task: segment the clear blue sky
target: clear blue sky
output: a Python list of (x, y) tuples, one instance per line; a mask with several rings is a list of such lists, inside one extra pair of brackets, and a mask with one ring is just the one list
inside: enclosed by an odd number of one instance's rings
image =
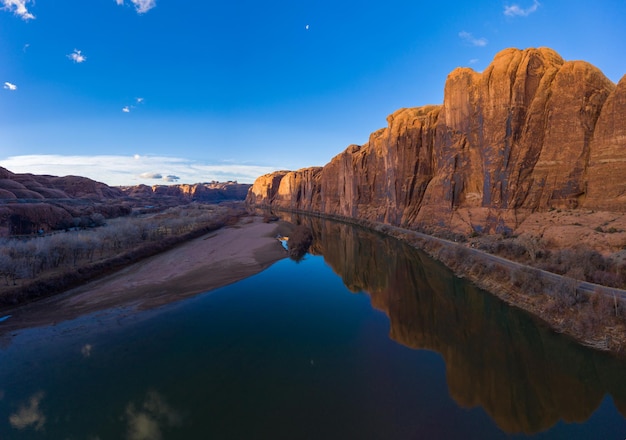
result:
[(446, 75), (460, 65), (482, 71), (503, 48), (552, 47), (567, 60), (582, 59), (596, 65), (615, 83), (626, 73), (626, 0), (576, 1), (490, 0), (466, 2), (403, 0), (378, 1), (304, 0), (251, 1), (129, 0), (0, 0), (0, 165), (16, 172), (83, 175), (114, 185), (174, 181), (190, 183), (214, 180), (238, 180), (245, 183), (268, 171), (324, 164), (351, 143), (364, 144), (371, 132), (386, 125), (385, 116), (400, 108), (442, 103)]

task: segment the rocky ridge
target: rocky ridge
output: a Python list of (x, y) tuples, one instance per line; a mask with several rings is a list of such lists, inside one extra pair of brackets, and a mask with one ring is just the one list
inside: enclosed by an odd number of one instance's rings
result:
[(251, 185), (234, 182), (215, 182), (207, 183), (146, 186), (114, 187), (81, 176), (67, 176), (63, 177), (14, 173), (0, 166), (0, 236), (30, 234), (40, 230), (47, 231), (88, 224), (97, 219), (111, 218), (130, 214), (134, 210), (156, 210), (193, 202), (215, 202), (244, 199)]
[(247, 203), (254, 206), (269, 206), (363, 219), (432, 231), (443, 230), (464, 233), (505, 233), (513, 231), (533, 214), (553, 210), (599, 210), (626, 213), (626, 75), (615, 85), (594, 66), (584, 61), (566, 61), (552, 49), (531, 48), (525, 50), (507, 49), (500, 52), (482, 74), (467, 68), (456, 68), (446, 79), (443, 104), (398, 110), (387, 118), (388, 126), (373, 133), (365, 145), (351, 145), (324, 166), (291, 171), (278, 171), (258, 178), (248, 193)]

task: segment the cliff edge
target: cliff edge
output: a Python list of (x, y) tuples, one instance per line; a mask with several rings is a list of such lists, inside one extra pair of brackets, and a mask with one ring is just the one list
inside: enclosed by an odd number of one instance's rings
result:
[(468, 68), (456, 68), (446, 79), (443, 105), (400, 109), (387, 118), (388, 126), (373, 133), (365, 145), (351, 145), (324, 166), (293, 171), (280, 171), (259, 177), (248, 192), (247, 201), (250, 206), (269, 206), (357, 218), (431, 231), (444, 230), (462, 233), (498, 233), (514, 231), (530, 214), (557, 209), (626, 212), (626, 75), (615, 85), (595, 66), (582, 61), (566, 61), (553, 50), (546, 48), (504, 49), (481, 74)]

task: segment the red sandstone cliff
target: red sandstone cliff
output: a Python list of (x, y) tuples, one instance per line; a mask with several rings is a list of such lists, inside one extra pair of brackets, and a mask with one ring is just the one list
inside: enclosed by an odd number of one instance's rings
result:
[(192, 202), (217, 202), (231, 200), (241, 200), (245, 198), (250, 185), (233, 182), (214, 182), (189, 185), (183, 184), (166, 186), (162, 185), (151, 187), (144, 185), (121, 188), (112, 187), (85, 177), (73, 176), (58, 177), (45, 175), (19, 174), (0, 167), (0, 236), (30, 234), (42, 230), (47, 231), (79, 225), (90, 225), (96, 219), (116, 217), (129, 214), (133, 208), (149, 205), (154, 209), (162, 209)]
[(399, 110), (387, 118), (388, 127), (374, 132), (364, 146), (351, 145), (322, 168), (310, 168), (292, 172), (281, 171), (260, 177), (248, 192), (247, 202), (252, 205), (266, 205), (354, 217), (400, 225), (450, 229), (461, 232), (482, 231), (501, 231), (517, 227), (530, 213), (555, 208), (583, 208), (626, 212), (626, 75), (616, 86), (595, 67), (583, 61), (565, 61), (551, 49), (502, 50), (481, 74), (467, 68), (458, 68), (447, 77), (442, 105)]

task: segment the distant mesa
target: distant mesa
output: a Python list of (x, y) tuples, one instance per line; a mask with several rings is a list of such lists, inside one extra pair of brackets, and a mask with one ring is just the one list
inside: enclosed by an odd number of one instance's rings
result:
[(480, 74), (469, 68), (459, 68), (450, 73), (445, 84), (443, 104), (400, 109), (387, 118), (388, 126), (372, 133), (366, 145), (352, 145), (324, 166), (293, 171), (280, 171), (259, 177), (248, 194), (247, 204), (330, 214), (419, 228), (429, 231), (444, 230), (468, 234), (474, 232), (501, 233), (513, 230), (532, 213), (558, 209), (578, 209), (626, 212), (626, 76), (616, 85), (594, 66), (584, 61), (566, 61), (552, 49), (531, 48), (526, 50), (506, 49), (497, 54), (491, 64)]
[(0, 166), (0, 236), (33, 234), (40, 230), (45, 231), (68, 228), (77, 225), (91, 225), (95, 219), (116, 217), (129, 214), (135, 210), (145, 210), (146, 205), (155, 210), (192, 202), (216, 202), (232, 200), (244, 200), (251, 185), (234, 182), (214, 182), (208, 183), (146, 186), (142, 185), (130, 187), (112, 187), (85, 177), (73, 176), (58, 177), (45, 175), (16, 174)]

